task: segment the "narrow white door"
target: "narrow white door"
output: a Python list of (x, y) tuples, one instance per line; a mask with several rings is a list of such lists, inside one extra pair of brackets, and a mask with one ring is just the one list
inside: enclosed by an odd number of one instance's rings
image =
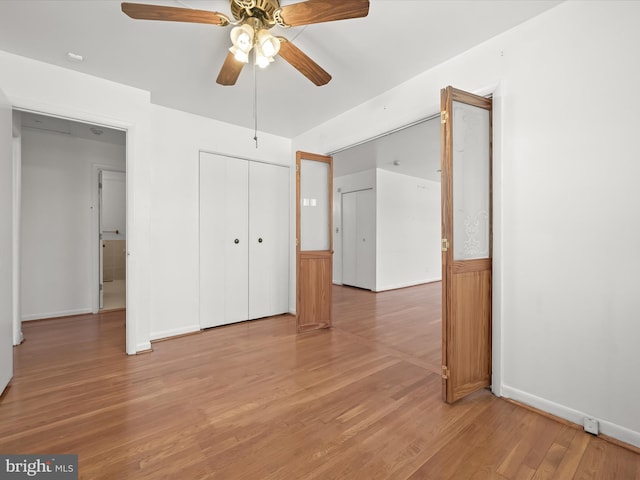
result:
[(99, 209), (100, 247), (99, 264), (100, 284), (99, 291), (100, 295), (99, 302), (99, 307), (103, 309), (104, 301), (104, 241), (111, 240), (126, 240), (126, 176), (124, 172), (101, 170), (99, 173)]
[(342, 193), (342, 282), (344, 285), (357, 286), (357, 192)]
[(12, 343), (13, 335), (13, 261), (12, 257), (13, 223), (13, 188), (12, 181), (13, 177), (12, 140), (12, 113), (10, 104), (4, 93), (0, 89), (0, 221), (3, 226), (0, 230), (0, 395), (4, 390), (13, 376), (13, 347)]
[(288, 312), (289, 300), (289, 209), (290, 191), (289, 168), (250, 161), (249, 172), (249, 318), (254, 319)]
[(357, 191), (357, 217), (356, 221), (357, 235), (357, 286), (367, 289), (373, 290), (375, 287), (375, 245), (376, 241), (375, 230), (375, 196), (372, 189)]
[(207, 328), (248, 319), (248, 161), (207, 153), (200, 153), (200, 328)]
[(375, 285), (375, 196), (372, 189), (344, 193), (342, 197), (342, 222), (343, 244), (343, 284), (373, 290)]

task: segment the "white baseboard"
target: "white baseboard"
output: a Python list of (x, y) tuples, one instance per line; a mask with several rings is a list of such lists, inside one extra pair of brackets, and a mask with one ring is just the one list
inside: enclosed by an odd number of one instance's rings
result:
[(564, 419), (576, 424), (582, 427), (585, 417), (594, 418), (599, 422), (600, 433), (637, 447), (640, 447), (640, 433), (597, 417), (587, 412), (582, 412), (537, 396), (531, 394), (515, 388), (503, 385), (501, 389), (502, 396), (509, 398)]
[(195, 332), (200, 331), (200, 324), (191, 325), (175, 329), (165, 330), (164, 331), (152, 332), (150, 336), (151, 341), (173, 337), (186, 334)]
[(380, 292), (397, 289), (420, 285), (437, 282), (443, 279), (440, 277), (435, 277), (433, 278), (423, 279), (417, 282), (401, 283), (397, 284), (385, 285), (373, 291)]
[(21, 321), (29, 321), (60, 317), (78, 315), (87, 314), (91, 314), (92, 312), (91, 308), (84, 309), (78, 309), (58, 311), (42, 313), (26, 315), (22, 315)]
[(152, 349), (151, 344), (150, 342), (143, 342), (136, 345), (136, 352), (135, 354), (142, 352), (146, 352), (151, 350)]

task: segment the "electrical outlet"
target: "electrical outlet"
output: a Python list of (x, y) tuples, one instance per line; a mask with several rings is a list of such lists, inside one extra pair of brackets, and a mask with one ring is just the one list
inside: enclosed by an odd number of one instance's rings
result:
[(597, 420), (592, 418), (585, 417), (584, 420), (584, 430), (588, 433), (590, 433), (594, 435), (598, 435), (599, 433), (599, 425)]

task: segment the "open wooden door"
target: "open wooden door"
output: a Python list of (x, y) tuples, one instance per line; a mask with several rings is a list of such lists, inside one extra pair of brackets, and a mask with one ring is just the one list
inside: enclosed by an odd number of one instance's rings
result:
[(332, 323), (332, 257), (333, 253), (332, 230), (333, 195), (332, 190), (332, 157), (325, 156), (298, 151), (296, 155), (296, 289), (297, 331), (301, 332), (330, 327)]
[(492, 100), (448, 87), (441, 91), (442, 247), (443, 334), (442, 355), (443, 400), (450, 403), (491, 384), (491, 318), (492, 248)]

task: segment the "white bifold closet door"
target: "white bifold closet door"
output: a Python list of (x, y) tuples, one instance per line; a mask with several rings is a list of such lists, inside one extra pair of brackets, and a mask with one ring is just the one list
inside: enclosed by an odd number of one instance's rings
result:
[(248, 162), (218, 155), (202, 153), (200, 164), (200, 321), (202, 329), (248, 319)]
[(288, 312), (289, 186), (289, 172), (288, 168), (202, 152), (200, 156), (200, 327), (206, 328)]
[(249, 318), (253, 319), (288, 312), (289, 277), (289, 183), (289, 168), (255, 162), (249, 162), (249, 210), (250, 214), (249, 235)]
[(343, 263), (342, 281), (344, 285), (354, 286), (371, 290), (375, 289), (375, 273), (376, 269), (375, 250), (375, 196), (372, 189), (342, 193), (342, 227), (343, 249), (342, 253)]

